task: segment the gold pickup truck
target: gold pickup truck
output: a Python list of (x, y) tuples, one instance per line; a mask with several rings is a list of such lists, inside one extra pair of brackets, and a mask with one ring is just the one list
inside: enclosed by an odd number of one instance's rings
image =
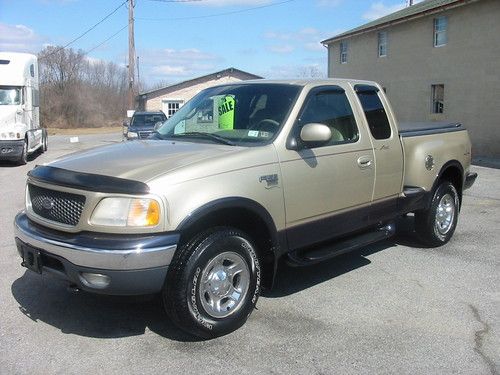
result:
[(317, 81), (258, 81), (229, 84), (204, 90), (155, 130), (151, 139), (125, 142), (82, 152), (33, 169), (29, 172), (26, 191), (26, 208), (15, 217), (16, 244), (24, 266), (36, 272), (58, 275), (76, 288), (97, 293), (127, 295), (161, 293), (168, 316), (181, 328), (200, 337), (209, 338), (229, 333), (242, 326), (253, 310), (263, 286), (271, 288), (280, 258), (296, 265), (310, 265), (387, 238), (395, 234), (395, 219), (413, 212), (417, 232), (428, 245), (437, 246), (447, 243), (455, 230), (464, 190), (473, 184), (478, 174), (470, 173), (471, 146), (467, 130), (458, 123), (421, 123), (398, 125), (390, 105), (380, 86), (374, 82), (332, 79)]

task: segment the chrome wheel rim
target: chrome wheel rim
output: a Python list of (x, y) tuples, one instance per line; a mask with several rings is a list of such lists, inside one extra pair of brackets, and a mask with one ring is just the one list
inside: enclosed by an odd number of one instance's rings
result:
[(435, 226), (440, 235), (445, 235), (451, 230), (453, 223), (455, 215), (455, 200), (450, 194), (445, 194), (440, 200), (436, 212)]
[(224, 318), (234, 313), (240, 309), (246, 298), (250, 283), (250, 271), (247, 263), (242, 256), (234, 252), (224, 252), (211, 259), (202, 272), (199, 293), (199, 298), (204, 309), (209, 315), (215, 318)]

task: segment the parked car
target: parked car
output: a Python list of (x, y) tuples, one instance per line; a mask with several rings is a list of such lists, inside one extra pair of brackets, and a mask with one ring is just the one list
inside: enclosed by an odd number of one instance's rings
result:
[(279, 259), (285, 259), (294, 265), (310, 265), (390, 237), (395, 234), (395, 219), (414, 212), (416, 231), (429, 246), (439, 246), (448, 242), (455, 231), (464, 191), (474, 183), (478, 174), (470, 172), (471, 146), (467, 130), (458, 123), (426, 123), (398, 125), (388, 100), (380, 86), (374, 82), (332, 79), (319, 81), (269, 81), (241, 82), (205, 89), (156, 130), (155, 139), (139, 142), (123, 143), (86, 151), (33, 169), (28, 176), (26, 207), (15, 219), (17, 249), (24, 266), (38, 273), (56, 274), (78, 288), (91, 292), (107, 294), (136, 294), (161, 293), (168, 316), (182, 329), (200, 337), (209, 338), (226, 334), (242, 326), (254, 309), (262, 288), (272, 287)]
[(131, 119), (130, 124), (124, 124), (128, 128), (124, 131), (124, 135), (127, 140), (141, 139), (145, 139), (149, 137), (153, 132), (155, 127), (160, 124), (167, 120), (166, 116), (162, 111), (156, 112), (138, 112), (136, 111)]

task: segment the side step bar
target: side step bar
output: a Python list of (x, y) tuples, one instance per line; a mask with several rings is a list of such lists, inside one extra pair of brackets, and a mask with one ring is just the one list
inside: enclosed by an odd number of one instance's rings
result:
[(374, 243), (384, 240), (393, 236), (396, 232), (395, 223), (391, 222), (384, 226), (369, 232), (365, 232), (321, 247), (316, 247), (308, 249), (302, 249), (291, 252), (287, 256), (287, 263), (292, 266), (306, 266), (318, 263), (335, 257), (345, 253), (353, 251)]

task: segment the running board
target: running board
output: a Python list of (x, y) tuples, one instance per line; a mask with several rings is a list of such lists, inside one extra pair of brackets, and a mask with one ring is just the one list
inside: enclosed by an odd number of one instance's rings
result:
[(393, 236), (396, 233), (395, 224), (391, 222), (382, 227), (376, 229), (369, 232), (365, 232), (361, 234), (319, 247), (315, 247), (310, 249), (302, 249), (291, 252), (287, 255), (287, 262), (292, 266), (306, 266), (318, 263), (352, 251), (357, 250), (371, 244), (384, 240)]

